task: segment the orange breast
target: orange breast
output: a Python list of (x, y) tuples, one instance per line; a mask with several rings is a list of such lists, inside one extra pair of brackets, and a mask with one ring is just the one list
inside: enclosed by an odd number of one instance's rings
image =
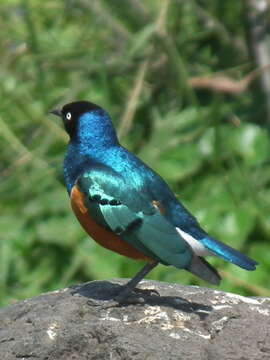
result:
[(146, 256), (130, 245), (124, 241), (119, 237), (110, 231), (97, 224), (92, 218), (84, 204), (84, 194), (80, 191), (76, 185), (72, 188), (71, 195), (71, 205), (74, 212), (78, 220), (87, 233), (98, 243), (102, 246), (108, 249), (130, 258), (136, 259), (140, 259), (144, 260), (148, 262), (153, 262), (153, 260)]

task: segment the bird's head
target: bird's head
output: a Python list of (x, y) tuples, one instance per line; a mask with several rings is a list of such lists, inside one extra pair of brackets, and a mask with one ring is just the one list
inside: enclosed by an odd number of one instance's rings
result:
[(78, 141), (94, 145), (102, 145), (100, 144), (108, 145), (118, 142), (114, 128), (110, 118), (107, 112), (99, 106), (87, 101), (77, 101), (64, 105), (61, 110), (52, 110), (51, 113), (62, 118), (65, 129), (70, 137), (71, 141)]

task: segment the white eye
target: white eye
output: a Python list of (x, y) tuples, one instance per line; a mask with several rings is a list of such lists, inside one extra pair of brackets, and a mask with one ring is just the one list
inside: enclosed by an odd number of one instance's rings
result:
[(69, 111), (66, 115), (66, 119), (69, 120), (71, 120), (72, 116), (70, 112)]

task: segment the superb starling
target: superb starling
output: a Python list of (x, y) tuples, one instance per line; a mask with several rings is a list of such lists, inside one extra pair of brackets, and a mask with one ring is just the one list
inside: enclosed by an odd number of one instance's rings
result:
[(136, 156), (120, 145), (109, 114), (99, 106), (87, 101), (78, 101), (66, 105), (60, 110), (55, 110), (51, 113), (61, 117), (70, 139), (64, 161), (64, 177), (72, 208), (78, 220), (87, 233), (97, 242), (104, 247), (130, 258), (143, 260), (147, 263), (126, 286), (117, 298), (119, 302), (123, 301), (149, 271), (154, 268), (157, 264), (170, 265), (180, 269), (184, 269), (213, 284), (218, 284), (220, 280), (219, 273), (202, 257), (212, 255), (217, 256), (247, 270), (255, 270), (257, 262), (226, 245), (214, 239), (203, 230), (196, 219), (177, 199), (165, 181), (155, 172)]

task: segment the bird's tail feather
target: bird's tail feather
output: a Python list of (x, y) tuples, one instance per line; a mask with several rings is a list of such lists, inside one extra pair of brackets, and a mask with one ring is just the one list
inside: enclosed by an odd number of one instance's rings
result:
[(247, 270), (255, 270), (258, 263), (245, 255), (227, 245), (209, 237), (208, 239), (208, 237), (200, 240), (200, 241), (209, 251), (218, 256), (238, 266)]
[(208, 282), (212, 284), (217, 285), (220, 283), (221, 278), (216, 269), (210, 265), (207, 261), (202, 258), (195, 255), (194, 255), (190, 264), (186, 269), (187, 270), (195, 275)]

